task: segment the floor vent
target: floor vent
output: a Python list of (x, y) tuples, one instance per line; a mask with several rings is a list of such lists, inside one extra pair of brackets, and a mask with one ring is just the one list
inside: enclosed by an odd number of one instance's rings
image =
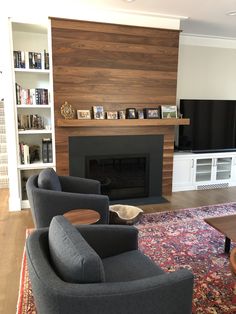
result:
[(218, 184), (213, 184), (203, 185), (199, 185), (197, 186), (197, 190), (203, 190), (212, 189), (225, 188), (229, 187), (229, 183), (220, 183)]

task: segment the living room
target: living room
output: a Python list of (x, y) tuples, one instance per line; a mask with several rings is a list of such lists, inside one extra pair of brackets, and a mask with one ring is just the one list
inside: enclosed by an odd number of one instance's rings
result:
[[(177, 99), (176, 104), (179, 104), (180, 99), (221, 99), (232, 100), (236, 98), (234, 85), (236, 64), (235, 59), (235, 39), (232, 35), (226, 36), (217, 36), (212, 34), (203, 36), (203, 32), (197, 35), (190, 34), (183, 32), (180, 36), (178, 67), (177, 90), (176, 88)], [(23, 210), (19, 212), (8, 212), (8, 197), (7, 190), (1, 190), (3, 201), (3, 216), (8, 222), (4, 227), (5, 231), (11, 229), (12, 236), (11, 240), (15, 239), (13, 243), (6, 249), (8, 258), (12, 259), (12, 271), (10, 276), (14, 276), (18, 280), (7, 280), (8, 273), (5, 274), (3, 288), (3, 295), (10, 294), (6, 291), (14, 290), (15, 297), (7, 300), (5, 304), (13, 308), (18, 292), (19, 272), (21, 267), (22, 251), (25, 240), (25, 230), (33, 227), (31, 215), (28, 210)], [(201, 191), (179, 192), (174, 192), (166, 197), (169, 202), (161, 204), (154, 204), (142, 206), (146, 213), (176, 209), (193, 208), (200, 206), (212, 205), (228, 203), (235, 201), (235, 188), (229, 185), (227, 189), (220, 189)], [(57, 16), (64, 18), (82, 19), (80, 14), (71, 13), (66, 11), (57, 14), (50, 12), (49, 16)], [(83, 16), (83, 20), (98, 21), (98, 17), (94, 17), (95, 13)], [(10, 114), (6, 111), (6, 122), (10, 128), (8, 123), (13, 118), (9, 118)], [(14, 193), (14, 180), (11, 180), (11, 193)], [(9, 167), (9, 174), (16, 173), (16, 169)], [(152, 14), (149, 17), (145, 16), (145, 20), (152, 20)], [(3, 260), (2, 263), (9, 264), (9, 260)], [(15, 202), (11, 202), (10, 208), (14, 207)], [(58, 102), (58, 106), (62, 105), (64, 101)], [(3, 242), (7, 243), (7, 239), (3, 237)], [(126, 9), (131, 4), (125, 3)], [(18, 176), (14, 174), (16, 180), (18, 181)], [(9, 163), (9, 165), (14, 165), (17, 163)], [(5, 67), (3, 64), (2, 68), (4, 71)], [(113, 22), (116, 23), (115, 17)], [(7, 16), (14, 16), (12, 14)]]

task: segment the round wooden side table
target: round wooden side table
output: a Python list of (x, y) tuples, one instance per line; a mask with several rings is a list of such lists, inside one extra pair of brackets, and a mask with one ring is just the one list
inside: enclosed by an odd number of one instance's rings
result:
[(93, 224), (99, 221), (101, 217), (100, 215), (97, 211), (89, 209), (75, 209), (67, 212), (63, 215), (70, 223), (75, 224)]

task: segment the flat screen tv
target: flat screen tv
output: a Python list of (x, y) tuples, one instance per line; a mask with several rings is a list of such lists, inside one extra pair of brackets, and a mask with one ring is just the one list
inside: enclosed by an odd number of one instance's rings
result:
[(180, 112), (184, 118), (190, 118), (190, 125), (186, 126), (186, 125), (179, 127), (178, 149), (180, 150), (196, 152), (213, 152), (232, 151), (236, 151), (236, 100), (218, 100), (180, 99)]

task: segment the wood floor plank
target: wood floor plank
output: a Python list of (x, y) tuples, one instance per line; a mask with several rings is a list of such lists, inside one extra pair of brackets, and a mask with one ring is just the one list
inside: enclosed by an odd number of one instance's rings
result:
[[(23, 210), (20, 212), (8, 212), (8, 189), (0, 189), (0, 257), (0, 314), (12, 314), (16, 313), (16, 307), (18, 295), (19, 282), (21, 263), (25, 239), (26, 228), (33, 228), (33, 223), (30, 210)], [(192, 208), (200, 206), (209, 205), (232, 202), (236, 202), (236, 187), (231, 187), (233, 188), (199, 191), (178, 192), (174, 193), (170, 196), (166, 197), (169, 202), (162, 204), (148, 205), (142, 206), (145, 212), (151, 212), (171, 210), (187, 208)]]

